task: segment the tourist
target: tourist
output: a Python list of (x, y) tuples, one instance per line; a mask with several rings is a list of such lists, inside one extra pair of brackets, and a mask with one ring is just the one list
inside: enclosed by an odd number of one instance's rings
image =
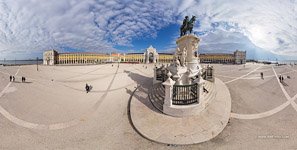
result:
[(89, 92), (89, 86), (86, 82), (86, 84), (85, 88), (87, 93)]
[(282, 82), (282, 79), (280, 74), (279, 77), (279, 81)]
[(208, 91), (203, 85), (203, 92), (204, 92), (208, 93)]
[(93, 87), (90, 85), (89, 86), (89, 93), (91, 91)]
[(15, 77), (13, 75), (12, 80), (13, 83), (15, 81)]
[(264, 78), (263, 72), (259, 73), (261, 74), (261, 79), (265, 79)]
[(284, 77), (282, 75), (281, 77), (282, 83), (284, 81)]
[(12, 76), (10, 74), (10, 83), (12, 80)]

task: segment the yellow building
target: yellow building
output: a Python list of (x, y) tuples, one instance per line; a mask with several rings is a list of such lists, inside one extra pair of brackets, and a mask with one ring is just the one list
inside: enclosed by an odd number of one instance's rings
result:
[(107, 54), (93, 53), (58, 53), (57, 60), (57, 64), (95, 64), (99, 63), (106, 62), (110, 61), (111, 57), (111, 56)]
[(174, 55), (173, 54), (165, 53), (159, 53), (159, 57), (158, 61), (162, 63), (169, 63), (173, 62), (174, 58)]
[(145, 51), (147, 52), (143, 53), (125, 53), (127, 54), (113, 53), (108, 54), (100, 53), (89, 53), (85, 52), (81, 53), (58, 53), (57, 51), (53, 50), (45, 51), (43, 57), (44, 63), (45, 65), (66, 64), (64, 65), (73, 64), (96, 64), (113, 62), (134, 63), (167, 63), (172, 62), (173, 58), (173, 54), (167, 53), (163, 53), (159, 54), (155, 51), (157, 50), (151, 46)]
[(217, 53), (199, 54), (199, 58), (201, 63), (224, 63), (241, 64), (245, 64), (246, 62), (246, 51), (242, 51), (236, 50), (233, 54)]
[[(127, 54), (113, 53), (108, 54), (100, 53), (89, 53), (85, 52), (83, 53), (59, 53), (54, 50), (45, 51), (43, 57), (43, 61), (45, 65), (66, 64), (66, 65), (77, 64), (96, 64), (113, 62), (132, 63), (170, 63), (174, 60), (174, 55), (170, 53), (157, 53), (156, 49), (151, 46), (143, 53), (125, 53)], [(199, 57), (201, 63), (223, 63), (242, 64), (246, 64), (246, 51), (241, 51), (237, 50), (233, 53), (235, 54), (216, 53), (200, 54)]]
[(144, 63), (144, 59), (145, 55), (142, 53), (128, 53), (123, 55), (125, 56), (123, 58), (125, 59), (121, 62), (125, 62), (138, 63)]

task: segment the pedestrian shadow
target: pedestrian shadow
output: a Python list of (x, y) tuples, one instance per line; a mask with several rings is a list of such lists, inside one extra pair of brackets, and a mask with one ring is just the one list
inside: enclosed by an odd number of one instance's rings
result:
[(25, 81), (27, 82), (14, 81), (12, 83), (24, 84), (22, 83), (26, 84), (30, 84), (34, 82), (29, 82)]
[(129, 71), (124, 70), (124, 72), (128, 74), (128, 78), (129, 77), (134, 81), (135, 81), (137, 85), (137, 89), (135, 93), (133, 94), (133, 91), (127, 88), (125, 88), (127, 93), (130, 95), (132, 95), (132, 93), (134, 98), (135, 98), (142, 103), (147, 107), (155, 112), (160, 113), (152, 104), (149, 99), (149, 94), (150, 88), (154, 85), (152, 84), (153, 78), (151, 77), (143, 76), (143, 75)]
[(288, 84), (283, 81), (284, 82), (281, 82), (283, 86), (288, 86)]

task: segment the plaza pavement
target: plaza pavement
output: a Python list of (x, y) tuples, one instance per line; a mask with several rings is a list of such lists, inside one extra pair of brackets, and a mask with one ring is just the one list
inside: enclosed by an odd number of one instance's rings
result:
[[(254, 149), (297, 149), (297, 109), (296, 105), (297, 83), (297, 66), (279, 66), (248, 63), (244, 65), (225, 65), (215, 64), (215, 75), (226, 84), (229, 89), (232, 100), (232, 110), (230, 122), (224, 130), (218, 136), (211, 140), (200, 144), (184, 146), (178, 146), (155, 143), (144, 138), (135, 131), (129, 121), (128, 105), (136, 85), (148, 86), (152, 83), (153, 65), (146, 65), (147, 69), (142, 65), (120, 64), (119, 69), (115, 63), (112, 68), (111, 64), (87, 66), (39, 66), (40, 71), (36, 72), (36, 66), (32, 65), (26, 66), (0, 66), (0, 149), (128, 149)], [(84, 90), (85, 83), (93, 85), (93, 91), (87, 94)], [(276, 79), (280, 73), (286, 78), (284, 86)], [(9, 83), (9, 75), (16, 75), (16, 83)], [(28, 83), (20, 83), (20, 76), (26, 76)], [(260, 78), (260, 72), (264, 72), (264, 80)], [(287, 74), (292, 79), (286, 79)]]

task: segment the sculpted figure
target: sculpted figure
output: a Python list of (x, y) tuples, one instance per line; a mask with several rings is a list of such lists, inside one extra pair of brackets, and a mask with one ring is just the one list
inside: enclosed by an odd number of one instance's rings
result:
[(182, 66), (185, 66), (186, 59), (187, 53), (186, 48), (184, 48), (182, 52), (181, 63)]
[(176, 67), (179, 67), (180, 66), (180, 62), (177, 57), (175, 60)]
[(180, 28), (180, 36), (183, 36), (184, 35), (184, 31), (187, 26), (187, 25), (189, 21), (189, 17), (188, 16), (184, 16), (186, 17), (184, 18), (182, 26)]

